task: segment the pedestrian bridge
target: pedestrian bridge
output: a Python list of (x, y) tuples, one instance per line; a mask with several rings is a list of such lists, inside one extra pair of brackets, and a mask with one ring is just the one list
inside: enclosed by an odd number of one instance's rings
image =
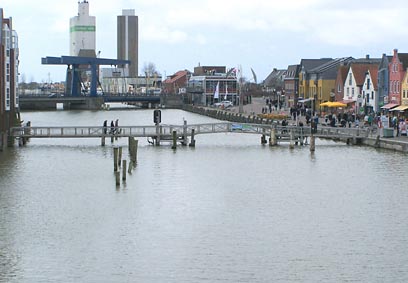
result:
[(376, 137), (376, 131), (368, 128), (353, 128), (327, 127), (321, 126), (314, 130), (309, 127), (297, 126), (280, 126), (273, 124), (261, 124), (239, 123), (226, 122), (220, 123), (188, 124), (186, 122), (182, 125), (169, 125), (163, 124), (157, 125), (135, 126), (120, 126), (116, 128), (96, 126), (80, 126), (46, 127), (42, 126), (38, 127), (15, 127), (11, 129), (10, 134), (12, 138), (93, 138), (116, 137), (143, 137), (150, 138), (157, 141), (172, 140), (174, 134), (178, 139), (187, 142), (188, 137), (194, 138), (194, 135), (205, 134), (228, 133), (253, 134), (257, 134), (263, 137), (268, 136), (275, 135), (278, 141), (299, 140), (312, 135), (317, 138), (342, 139)]

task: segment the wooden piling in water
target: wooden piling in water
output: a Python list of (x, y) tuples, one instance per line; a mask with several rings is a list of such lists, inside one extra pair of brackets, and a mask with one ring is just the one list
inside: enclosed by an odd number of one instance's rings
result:
[(310, 137), (310, 152), (314, 152), (315, 150), (315, 136), (312, 134)]
[(114, 155), (114, 172), (117, 172), (118, 170), (118, 151), (119, 151), (118, 147), (114, 147), (113, 149)]
[(192, 129), (191, 132), (191, 141), (189, 145), (191, 147), (195, 147), (195, 136), (194, 138), (195, 133), (195, 129)]
[(183, 138), (182, 145), (186, 146), (188, 143), (187, 128), (187, 122), (188, 121), (184, 120), (183, 129)]
[(105, 137), (104, 135), (101, 139), (101, 146), (105, 146)]
[(137, 163), (137, 159), (138, 145), (138, 140), (135, 140), (134, 138), (133, 145), (133, 149), (132, 153), (133, 151), (132, 160), (133, 165), (134, 167)]
[(273, 146), (277, 145), (276, 130), (277, 129), (273, 128), (271, 129), (270, 140), (270, 144), (268, 145)]
[(121, 167), (122, 159), (122, 147), (119, 147), (118, 158), (118, 167), (120, 168)]
[(290, 142), (289, 147), (290, 149), (294, 149), (294, 137), (293, 130), (290, 130)]
[(127, 169), (126, 171), (127, 167), (127, 160), (123, 160), (122, 169), (122, 180), (125, 181), (126, 181), (126, 173)]
[(115, 175), (116, 186), (119, 186), (120, 184), (120, 173), (121, 172), (117, 171), (116, 170)]
[(176, 149), (177, 147), (177, 133), (178, 132), (174, 131), (172, 133), (172, 139), (173, 143), (172, 145), (172, 149)]

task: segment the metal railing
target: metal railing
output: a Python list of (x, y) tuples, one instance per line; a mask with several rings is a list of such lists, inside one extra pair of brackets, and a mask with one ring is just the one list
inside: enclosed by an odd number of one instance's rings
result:
[(284, 137), (289, 137), (291, 132), (294, 137), (305, 136), (309, 136), (313, 133), (314, 137), (325, 138), (351, 138), (356, 137), (363, 138), (376, 136), (376, 131), (369, 128), (357, 128), (317, 127), (316, 131), (309, 127), (291, 126), (280, 126), (268, 124), (259, 124), (237, 123), (226, 122), (222, 123), (215, 123), (175, 125), (167, 125), (163, 124), (159, 125), (139, 126), (122, 126), (118, 127), (84, 126), (77, 127), (73, 126), (55, 127), (15, 127), (10, 130), (11, 137), (44, 138), (93, 138), (106, 136), (129, 137), (156, 137), (157, 135), (166, 136), (170, 136), (175, 130), (178, 136), (184, 135), (191, 136), (194, 128), (195, 135), (202, 134), (223, 133), (227, 133), (231, 132), (236, 133), (255, 134), (270, 135), (272, 129), (275, 129), (276, 135)]

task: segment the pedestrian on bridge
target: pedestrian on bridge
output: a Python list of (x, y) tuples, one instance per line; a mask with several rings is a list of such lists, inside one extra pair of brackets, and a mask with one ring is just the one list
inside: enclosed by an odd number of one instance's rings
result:
[(103, 132), (106, 136), (107, 132), (107, 121), (106, 119), (103, 123)]
[(119, 134), (118, 119), (116, 119), (115, 124), (115, 133)]
[(115, 125), (113, 119), (111, 122), (111, 127), (110, 134), (112, 134), (112, 136), (115, 132)]

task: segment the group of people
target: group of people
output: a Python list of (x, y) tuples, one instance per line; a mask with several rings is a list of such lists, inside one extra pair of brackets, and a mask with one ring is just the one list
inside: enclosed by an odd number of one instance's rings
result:
[[(115, 122), (112, 120), (110, 124), (110, 129), (109, 134), (114, 135), (118, 133), (120, 133), (120, 131), (118, 123), (118, 119), (117, 118)], [(108, 123), (106, 119), (103, 123), (103, 133), (106, 135), (108, 132)]]

